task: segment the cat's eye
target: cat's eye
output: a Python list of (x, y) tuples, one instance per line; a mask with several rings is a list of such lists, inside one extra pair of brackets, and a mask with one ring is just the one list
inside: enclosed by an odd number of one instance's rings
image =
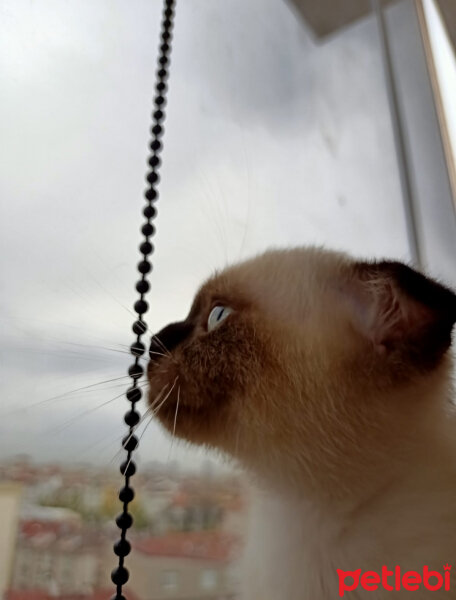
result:
[(208, 332), (212, 331), (222, 323), (233, 311), (230, 307), (223, 306), (219, 305), (214, 307), (211, 311), (208, 318), (207, 324), (207, 328)]

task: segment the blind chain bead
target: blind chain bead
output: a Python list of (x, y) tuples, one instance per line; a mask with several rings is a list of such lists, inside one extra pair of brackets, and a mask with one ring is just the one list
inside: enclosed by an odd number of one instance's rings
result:
[(144, 259), (138, 263), (138, 271), (143, 274), (147, 274), (148, 273), (152, 270), (152, 266), (150, 262)]
[(149, 183), (149, 184), (153, 185), (157, 183), (159, 181), (159, 177), (157, 173), (154, 171), (152, 171), (152, 172), (148, 174), (146, 178)]
[(114, 584), (122, 586), (123, 585), (127, 582), (129, 578), (129, 574), (128, 570), (124, 567), (119, 565), (118, 567), (112, 570), (111, 575), (111, 580), (112, 580)]
[(160, 140), (156, 139), (154, 139), (150, 144), (150, 148), (153, 152), (157, 152), (161, 151), (162, 147)]
[(129, 452), (131, 452), (137, 448), (139, 442), (137, 438), (133, 435), (129, 435), (123, 438), (122, 442), (122, 446)]
[(163, 128), (161, 125), (157, 124), (153, 126), (151, 130), (154, 135), (159, 136), (163, 133)]
[(124, 422), (131, 428), (135, 427), (139, 422), (140, 420), (140, 415), (137, 411), (133, 410), (129, 410), (124, 416)]
[(152, 236), (155, 232), (155, 228), (153, 224), (149, 223), (145, 223), (142, 227), (141, 230), (144, 235), (144, 236), (148, 237)]
[(137, 402), (141, 399), (142, 395), (142, 391), (140, 388), (136, 387), (132, 387), (127, 390), (126, 395), (127, 399), (131, 402)]
[(129, 554), (131, 550), (131, 546), (129, 542), (125, 539), (121, 539), (115, 543), (114, 546), (114, 551), (116, 555), (120, 557), (120, 556), (124, 557), (128, 555)]
[(148, 306), (147, 302), (141, 299), (135, 302), (134, 307), (135, 312), (136, 312), (140, 315), (144, 314), (148, 310)]
[(134, 379), (136, 379), (140, 378), (143, 374), (144, 370), (142, 366), (140, 365), (135, 363), (129, 367), (128, 372), (129, 376), (133, 378)]
[(126, 530), (130, 528), (132, 526), (133, 522), (133, 517), (128, 513), (123, 512), (116, 517), (116, 523), (121, 530)]
[(139, 248), (141, 253), (145, 255), (151, 254), (153, 250), (153, 246), (150, 242), (146, 241), (142, 243), (141, 244)]
[[(154, 219), (156, 215), (156, 208), (150, 204), (143, 208), (143, 215), (148, 219)], [(152, 202), (158, 199), (158, 194), (157, 190), (151, 187), (146, 190), (144, 195), (149, 202)]]
[(142, 320), (139, 319), (133, 323), (132, 329), (135, 334), (140, 335), (144, 334), (147, 330), (147, 326), (146, 325)]
[(133, 488), (127, 487), (129, 486), (125, 486), (120, 489), (119, 494), (119, 500), (124, 503), (128, 503), (132, 501), (134, 498), (135, 494)]
[(127, 459), (121, 464), (120, 469), (121, 474), (127, 477), (130, 477), (134, 475), (136, 471), (136, 466), (134, 462), (130, 459)]
[(136, 289), (140, 294), (144, 294), (147, 293), (150, 287), (150, 285), (148, 281), (146, 280), (139, 280), (136, 285)]
[[(160, 165), (160, 158), (157, 156), (153, 155), (148, 159), (148, 163), (151, 168), (155, 168)], [(155, 111), (158, 113), (160, 112), (161, 114), (161, 111)]]

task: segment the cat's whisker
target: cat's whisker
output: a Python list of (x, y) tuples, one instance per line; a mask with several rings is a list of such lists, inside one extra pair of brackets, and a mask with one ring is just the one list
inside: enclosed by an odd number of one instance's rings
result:
[(169, 462), (174, 444), (176, 427), (178, 412), (180, 400), (180, 392), (181, 388), (179, 384), (177, 392), (177, 401), (175, 414), (174, 419), (172, 437), (169, 451), (168, 456), (168, 462)]
[(102, 453), (106, 449), (114, 444), (118, 444), (120, 440), (122, 440), (123, 436), (117, 436), (112, 440), (112, 433), (107, 436), (102, 437), (92, 444), (88, 446), (80, 452), (78, 456), (78, 460), (79, 460), (88, 453), (90, 453), (93, 449), (97, 447), (104, 442), (109, 439), (109, 442), (104, 444), (99, 450), (99, 453)]
[[(140, 443), (145, 433), (145, 432), (153, 420), (153, 416), (151, 416), (143, 430), (138, 440), (138, 443)], [(133, 456), (130, 456), (130, 457), (125, 468), (125, 471), (127, 471), (130, 464), (133, 458)], [(150, 414), (148, 410), (145, 414), (147, 415)]]
[(125, 349), (120, 349), (102, 345), (92, 344), (84, 344), (75, 342), (59, 341), (59, 344), (78, 347), (83, 348), (95, 349), (93, 350), (99, 349), (111, 352), (126, 354), (131, 355), (130, 346), (123, 344), (117, 344)]
[(154, 341), (161, 347), (166, 354), (167, 356), (171, 357), (171, 354), (167, 347), (164, 344), (158, 337), (158, 336), (154, 334), (154, 335), (151, 336)]
[(122, 445), (122, 448), (118, 451), (114, 457), (111, 462), (115, 459), (118, 454), (124, 449), (139, 427), (147, 417), (148, 415), (152, 413), (155, 405), (161, 398), (161, 396), (166, 388), (167, 388), (169, 384), (166, 384), (160, 391), (135, 426), (133, 426), (131, 432), (127, 437)]
[[(83, 392), (98, 392), (101, 390), (94, 388), (113, 382), (126, 379), (130, 377), (128, 374), (120, 377), (113, 378), (99, 382), (80, 387), (46, 399), (35, 402), (7, 412), (0, 415), (3, 418), (12, 416), (23, 413), (24, 411), (58, 401), (65, 400), (74, 399), (74, 395)], [(124, 383), (113, 386), (111, 388), (120, 387)]]
[(153, 416), (156, 416), (161, 408), (169, 397), (173, 390), (174, 390), (176, 383), (178, 380), (179, 376), (176, 376), (176, 377), (171, 388), (164, 398), (156, 408), (154, 408), (153, 412)]
[(156, 396), (153, 401), (149, 403), (149, 408), (154, 409), (158, 402), (161, 400), (162, 394), (169, 386), (169, 384), (165, 384), (158, 394)]
[[(120, 453), (126, 446), (130, 440), (147, 417), (151, 415), (151, 421), (158, 412), (172, 393), (178, 379), (177, 375), (170, 390), (162, 400), (162, 396), (169, 384), (165, 384), (158, 394), (156, 396), (140, 419), (140, 420), (132, 429), (129, 435), (125, 439), (121, 447), (110, 461), (110, 463), (114, 462)], [(139, 439), (140, 440), (144, 434), (145, 429), (147, 428), (150, 422), (150, 420)], [(178, 404), (179, 402), (179, 392), (178, 394)], [(177, 410), (176, 415), (177, 417)]]
[(149, 354), (151, 354), (163, 357), (169, 357), (171, 356), (168, 352), (168, 354), (161, 353), (163, 352), (153, 351), (151, 350), (150, 349)]
[(102, 385), (116, 381), (119, 381), (131, 377), (128, 375), (121, 376), (105, 380), (95, 383), (80, 387), (75, 389), (39, 402), (39, 404), (52, 401), (61, 399), (67, 396), (78, 392), (83, 391)]
[[(136, 314), (126, 305), (122, 302), (108, 289), (103, 285), (100, 282), (97, 278), (92, 275), (88, 269), (85, 269), (86, 273), (95, 284), (102, 290), (115, 302), (123, 309), (129, 314), (135, 318), (136, 318)], [(148, 326), (144, 324), (147, 327)]]
[[(130, 440), (147, 417), (151, 414), (152, 410), (151, 407), (148, 407), (144, 414), (141, 417), (138, 423), (134, 426), (129, 434), (124, 440), (120, 448), (113, 457), (110, 461), (111, 465), (117, 458), (124, 449)], [(120, 440), (121, 439), (125, 436), (121, 436)]]
[(124, 396), (125, 394), (123, 391), (122, 393), (109, 400), (106, 401), (90, 409), (85, 410), (68, 421), (64, 422), (60, 427), (52, 429), (45, 434), (54, 433), (60, 433), (69, 427), (73, 425), (77, 421), (83, 417), (96, 411)]

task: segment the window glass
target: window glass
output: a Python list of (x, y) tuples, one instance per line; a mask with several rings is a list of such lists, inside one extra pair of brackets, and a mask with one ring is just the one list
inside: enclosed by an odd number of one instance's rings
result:
[(162, 572), (161, 577), (161, 582), (163, 590), (169, 591), (173, 591), (178, 589), (179, 575), (177, 571), (166, 570)]
[[(0, 273), (5, 285), (0, 298), (1, 363), (0, 371), (0, 598), (7, 600), (45, 600), (53, 599), (103, 600), (114, 595), (111, 573), (117, 561), (112, 549), (119, 536), (114, 517), (121, 511), (119, 466), (122, 461), (128, 377), (139, 236), (161, 2), (93, 2), (42, 0), (35, 2), (3, 0), (0, 21), (1, 90), (0, 99)], [(375, 25), (370, 17), (316, 42), (302, 18), (283, 0), (195, 0), (177, 3), (157, 226), (147, 335), (187, 314), (198, 286), (215, 270), (274, 246), (325, 245), (365, 257), (409, 257), (395, 152)], [(136, 495), (131, 507), (135, 525), (127, 533), (133, 550), (124, 561), (131, 574), (124, 595), (131, 600), (160, 600), (164, 597), (224, 597), (237, 600), (249, 497), (245, 476), (214, 453), (192, 447), (165, 433), (147, 410), (145, 380), (141, 382), (144, 394), (137, 407), (144, 416), (138, 428), (137, 472), (132, 482)], [(431, 224), (432, 243), (439, 244), (439, 224)], [(436, 206), (440, 195), (429, 197)]]
[(205, 590), (214, 590), (217, 586), (217, 571), (213, 569), (204, 569), (201, 574), (201, 588)]

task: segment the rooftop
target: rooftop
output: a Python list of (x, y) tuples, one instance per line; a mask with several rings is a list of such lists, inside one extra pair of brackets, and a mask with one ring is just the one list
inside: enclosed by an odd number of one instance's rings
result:
[[(5, 600), (56, 600), (56, 597), (43, 590), (8, 590), (5, 595)], [(100, 588), (89, 594), (59, 594), (58, 600), (108, 600), (113, 594), (113, 589)], [(131, 600), (137, 600), (137, 598), (128, 588), (124, 590), (124, 594)]]

